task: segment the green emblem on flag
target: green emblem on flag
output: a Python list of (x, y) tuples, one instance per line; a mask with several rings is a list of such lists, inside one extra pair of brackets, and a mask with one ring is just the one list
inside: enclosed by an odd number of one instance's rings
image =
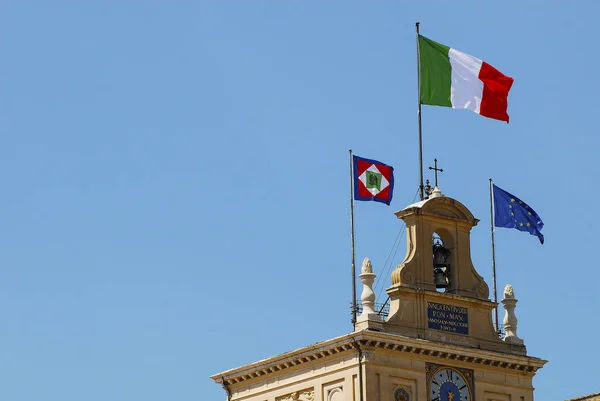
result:
[(390, 184), (384, 175), (377, 169), (376, 165), (373, 164), (365, 170), (358, 178), (359, 181), (363, 183), (366, 189), (374, 196), (375, 196), (387, 188)]
[(371, 189), (375, 189), (378, 191), (382, 190), (381, 189), (381, 182), (382, 174), (367, 170), (366, 173), (366, 187), (371, 190)]
[(392, 198), (394, 178), (393, 173), (393, 167), (387, 165), (378, 161), (369, 159), (362, 158), (352, 155), (352, 164), (354, 200), (367, 201), (373, 201), (385, 203), (389, 205)]

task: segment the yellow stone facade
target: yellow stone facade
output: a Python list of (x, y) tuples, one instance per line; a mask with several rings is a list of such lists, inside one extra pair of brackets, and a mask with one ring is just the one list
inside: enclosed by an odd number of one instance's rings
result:
[[(226, 392), (228, 401), (526, 401), (533, 401), (533, 377), (547, 361), (527, 355), (525, 346), (516, 335), (516, 318), (512, 315), (516, 300), (511, 288), (502, 303), (509, 305), (507, 317), (514, 335), (509, 339), (499, 338), (492, 321), (492, 313), (497, 304), (489, 300), (489, 288), (472, 264), (470, 254), (470, 229), (478, 223), (467, 208), (458, 201), (444, 196), (438, 191), (435, 196), (395, 213), (407, 225), (407, 256), (392, 274), (392, 284), (387, 291), (390, 298), (390, 312), (386, 320), (370, 312), (360, 316), (352, 333), (211, 376)], [(443, 292), (433, 284), (432, 236), (435, 232), (451, 251), (448, 263), (448, 286)], [(362, 274), (365, 301), (372, 302), (372, 273), (368, 267)]]

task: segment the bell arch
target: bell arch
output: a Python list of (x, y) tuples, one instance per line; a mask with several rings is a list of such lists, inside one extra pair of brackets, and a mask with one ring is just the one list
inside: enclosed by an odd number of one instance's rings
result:
[(397, 285), (432, 291), (436, 291), (435, 278), (433, 271), (433, 236), (435, 232), (443, 243), (445, 248), (450, 251), (448, 258), (448, 285), (444, 292), (459, 295), (487, 300), (489, 296), (489, 288), (483, 279), (476, 271), (471, 260), (470, 251), (470, 231), (479, 222), (465, 206), (457, 200), (442, 195), (413, 204), (395, 214), (405, 222), (407, 231), (407, 251), (404, 261), (392, 272), (392, 284)]

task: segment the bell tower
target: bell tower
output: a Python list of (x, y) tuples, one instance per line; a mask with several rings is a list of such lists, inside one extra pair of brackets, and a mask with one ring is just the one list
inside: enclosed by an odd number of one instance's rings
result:
[[(487, 300), (489, 293), (488, 286), (474, 268), (470, 256), (470, 231), (479, 222), (463, 204), (456, 200), (444, 196), (436, 186), (428, 199), (409, 206), (395, 213), (398, 218), (405, 221), (407, 233), (407, 254), (404, 260), (392, 274), (392, 284), (411, 288), (435, 291), (437, 289), (444, 289), (446, 293)], [(431, 259), (424, 255), (432, 255)]]
[(407, 252), (404, 261), (391, 273), (392, 285), (387, 291), (390, 298), (390, 312), (384, 330), (412, 337), (484, 349), (526, 355), (525, 345), (508, 344), (500, 339), (492, 323), (492, 311), (498, 305), (489, 300), (489, 287), (472, 265), (470, 250), (470, 231), (479, 222), (463, 204), (456, 200), (446, 196), (436, 187), (427, 199), (410, 205), (394, 214), (406, 223)]

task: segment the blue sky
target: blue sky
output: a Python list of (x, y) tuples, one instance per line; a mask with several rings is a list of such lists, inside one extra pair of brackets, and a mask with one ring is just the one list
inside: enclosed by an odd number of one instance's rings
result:
[[(560, 400), (600, 390), (596, 362), (599, 358), (595, 250), (599, 167), (597, 50), (599, 4), (592, 1), (507, 1), (501, 6), (479, 2), (305, 1), (51, 1), (7, 1), (0, 3), (0, 183), (0, 288), (1, 400), (6, 401), (99, 401), (224, 399), (225, 393), (208, 375), (349, 332), (350, 277), (348, 151), (394, 165), (397, 176), (392, 206), (363, 202), (356, 205), (356, 258), (371, 257), (380, 289), (391, 284), (385, 260), (403, 226), (392, 213), (413, 202), (418, 182), (415, 37), (414, 22), (420, 21), (423, 35), (483, 59), (516, 80), (509, 98), (510, 125), (484, 118), (468, 111), (423, 107), (424, 156), (427, 167), (436, 156), (444, 170), (440, 177), (441, 190), (465, 204), (481, 222), (472, 230), (472, 256), (475, 267), (491, 285), (488, 177), (535, 208), (545, 222), (543, 247), (533, 235), (499, 228), (496, 241), (499, 288), (510, 282), (518, 299), (519, 332), (531, 355), (550, 360), (534, 379), (537, 400)], [(405, 252), (404, 238), (392, 263), (400, 264)]]

